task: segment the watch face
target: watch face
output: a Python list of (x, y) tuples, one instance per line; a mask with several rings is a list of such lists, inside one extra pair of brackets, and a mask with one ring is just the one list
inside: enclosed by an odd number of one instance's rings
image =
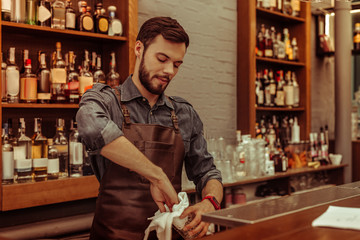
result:
[(211, 199), (215, 202), (218, 207), (220, 207), (220, 203), (218, 202), (214, 196), (212, 196)]

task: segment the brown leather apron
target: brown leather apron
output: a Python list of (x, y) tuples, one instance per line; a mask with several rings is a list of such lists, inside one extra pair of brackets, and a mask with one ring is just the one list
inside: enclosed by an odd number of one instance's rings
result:
[[(147, 217), (152, 217), (158, 208), (152, 198), (150, 191), (150, 185), (149, 181), (135, 172), (111, 162), (107, 168), (101, 181), (91, 233), (90, 239), (102, 239), (106, 240), (117, 239), (127, 239), (132, 240), (143, 239), (145, 230), (150, 223)], [(129, 112), (125, 105), (119, 101), (124, 115), (124, 121), (122, 130), (126, 138), (130, 141), (150, 160), (155, 164), (163, 169), (178, 193), (181, 189), (181, 175), (184, 156), (184, 145), (181, 137), (175, 112), (172, 109), (171, 118), (174, 127), (168, 127), (152, 124), (131, 123)], [(115, 91), (119, 100), (120, 96), (119, 92)]]

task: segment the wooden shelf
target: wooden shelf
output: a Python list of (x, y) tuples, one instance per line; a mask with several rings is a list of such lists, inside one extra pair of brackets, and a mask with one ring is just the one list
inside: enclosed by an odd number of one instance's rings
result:
[(304, 23), (305, 21), (305, 19), (300, 17), (296, 17), (285, 14), (284, 14), (280, 12), (273, 11), (258, 7), (256, 7), (256, 11), (257, 15), (263, 17), (267, 17), (276, 18), (277, 20), (281, 20), (290, 22), (299, 23)]
[(300, 112), (306, 110), (302, 107), (295, 108), (291, 108), (283, 107), (285, 108), (279, 107), (256, 107), (256, 111), (268, 111), (285, 112)]
[(73, 178), (67, 178), (56, 180), (50, 180), (42, 182), (6, 185), (2, 185), (2, 194), (3, 192), (2, 201), (2, 211), (6, 211), (11, 210), (25, 208), (70, 201), (83, 199), (97, 197), (99, 185), (98, 181), (95, 176), (83, 176), (85, 177)]
[(303, 67), (305, 66), (305, 63), (301, 62), (294, 61), (290, 61), (277, 59), (262, 57), (256, 57), (256, 60), (259, 62), (271, 63), (275, 64), (284, 65), (292, 66)]
[(5, 21), (1, 21), (2, 31), (19, 33), (28, 34), (32, 34), (35, 32), (38, 34), (46, 36), (53, 35), (59, 35), (63, 38), (64, 37), (74, 38), (75, 37), (83, 39), (88, 39), (112, 41), (127, 41), (127, 38), (122, 36), (109, 36), (104, 34), (85, 32), (75, 30), (59, 29), (55, 29), (48, 27), (37, 26), (21, 23), (17, 23)]
[(2, 103), (2, 108), (40, 108), (57, 108), (62, 109), (66, 108), (73, 109), (78, 109), (79, 105), (77, 104), (50, 104), (32, 103), (17, 103), (13, 104), (7, 103)]

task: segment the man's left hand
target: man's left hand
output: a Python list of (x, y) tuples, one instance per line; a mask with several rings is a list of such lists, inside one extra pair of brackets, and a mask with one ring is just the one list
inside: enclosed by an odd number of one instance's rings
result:
[(202, 237), (207, 233), (210, 223), (205, 222), (201, 221), (201, 215), (205, 213), (215, 211), (214, 207), (209, 200), (205, 200), (196, 204), (185, 209), (183, 213), (182, 213), (180, 217), (181, 219), (187, 216), (193, 215), (194, 217), (192, 221), (183, 228), (183, 231), (188, 231), (189, 236), (194, 236), (195, 234), (196, 238), (198, 238)]

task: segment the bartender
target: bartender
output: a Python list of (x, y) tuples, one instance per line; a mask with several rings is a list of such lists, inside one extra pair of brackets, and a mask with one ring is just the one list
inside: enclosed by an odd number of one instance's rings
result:
[[(150, 223), (149, 219), (159, 208), (162, 213), (166, 211), (165, 204), (171, 210), (173, 205), (178, 203), (177, 193), (181, 190), (182, 167), (184, 162), (188, 178), (194, 182), (197, 192), (202, 195), (203, 200), (185, 209), (180, 218), (194, 214), (194, 219), (182, 229), (188, 231), (189, 235), (205, 236), (210, 223), (201, 222), (201, 214), (219, 209), (223, 194), (221, 174), (214, 165), (212, 156), (207, 151), (202, 122), (191, 104), (182, 98), (165, 96), (164, 92), (170, 82), (174, 78), (183, 62), (190, 38), (177, 20), (167, 17), (156, 17), (148, 20), (142, 25), (137, 37), (134, 50), (136, 57), (134, 73), (128, 77), (122, 85), (117, 86), (113, 89), (108, 85), (97, 83), (83, 95), (77, 115), (78, 129), (83, 142), (90, 154), (92, 166), (100, 184), (94, 219), (91, 230), (90, 239), (143, 239), (145, 230)], [(152, 238), (157, 239), (154, 232)]]

